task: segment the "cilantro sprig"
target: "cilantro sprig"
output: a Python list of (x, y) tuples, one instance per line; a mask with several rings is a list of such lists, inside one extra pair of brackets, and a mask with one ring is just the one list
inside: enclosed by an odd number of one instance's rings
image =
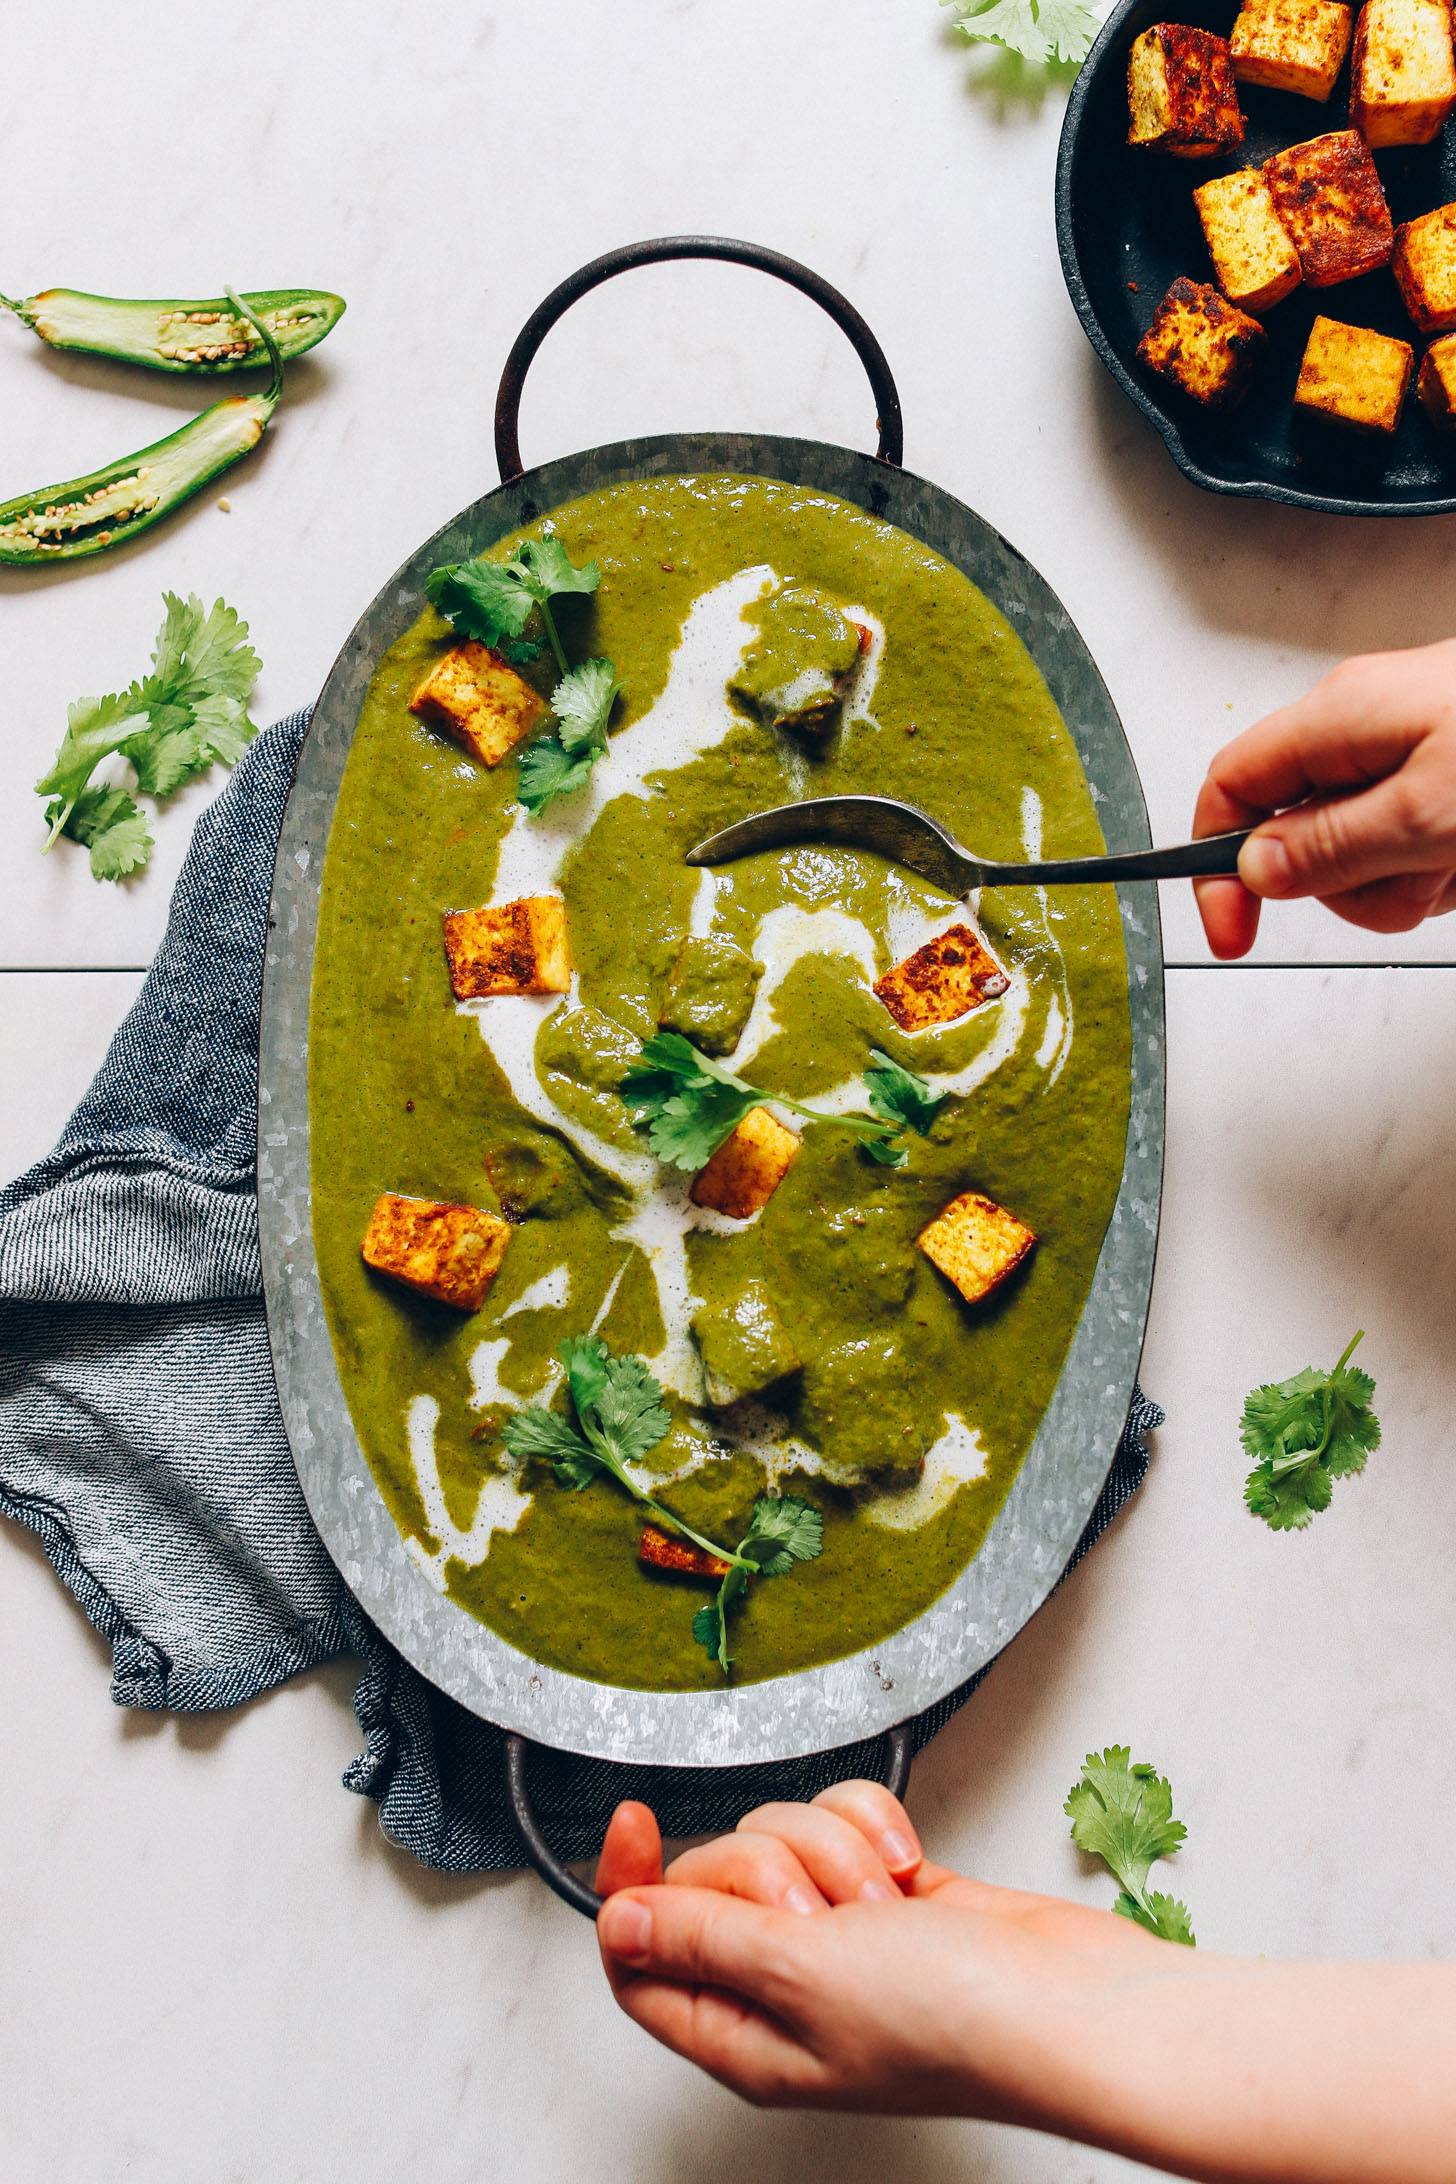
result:
[[(762, 1497), (756, 1502), (749, 1532), (735, 1551), (700, 1534), (631, 1476), (628, 1466), (640, 1462), (665, 1437), (673, 1422), (662, 1401), (663, 1390), (640, 1357), (614, 1356), (598, 1337), (569, 1338), (558, 1351), (566, 1369), (571, 1418), (539, 1404), (513, 1412), (501, 1431), (506, 1450), (520, 1460), (535, 1456), (551, 1462), (558, 1484), (579, 1492), (603, 1474), (612, 1476), (664, 1526), (729, 1567), (715, 1604), (697, 1611), (692, 1629), (727, 1674), (733, 1657), (727, 1652), (727, 1613), (755, 1577), (784, 1575), (798, 1561), (815, 1559), (822, 1547), (822, 1517), (807, 1503), (795, 1497)], [(703, 1617), (713, 1617), (713, 1642), (704, 1637)]]
[(1249, 1510), (1276, 1530), (1304, 1528), (1330, 1504), (1334, 1480), (1363, 1470), (1369, 1453), (1380, 1444), (1381, 1429), (1370, 1404), (1376, 1385), (1370, 1376), (1348, 1362), (1364, 1332), (1359, 1330), (1330, 1373), (1309, 1367), (1284, 1382), (1258, 1386), (1246, 1397), (1239, 1435), (1246, 1452), (1257, 1460), (1245, 1483), (1244, 1497)]
[(1186, 1826), (1173, 1819), (1171, 1784), (1148, 1763), (1131, 1763), (1129, 1747), (1108, 1747), (1100, 1754), (1090, 1752), (1082, 1764), (1081, 1779), (1070, 1791), (1063, 1808), (1072, 1820), (1072, 1836), (1079, 1848), (1104, 1862), (1121, 1888), (1113, 1910), (1163, 1938), (1193, 1946), (1195, 1942), (1190, 1913), (1183, 1902), (1147, 1886), (1152, 1864), (1176, 1851), (1186, 1838)]
[(1040, 66), (1055, 61), (1078, 64), (1085, 58), (1101, 24), (1098, 14), (1079, 0), (941, 0), (941, 4), (953, 7), (957, 17), (956, 27), (971, 41), (996, 43)]
[(161, 801), (216, 763), (232, 766), (257, 730), (246, 709), (261, 663), (248, 641), (248, 626), (220, 598), (208, 612), (198, 597), (166, 593), (164, 619), (153, 651), (151, 672), (122, 693), (78, 700), (68, 708), (68, 729), (53, 763), (35, 787), (48, 800), (45, 815), (50, 830), (44, 850), (62, 833), (89, 849), (93, 877), (116, 880), (146, 864), (154, 844), (145, 813), (126, 789), (90, 784), (102, 761), (119, 752), (131, 765), (138, 791)]
[(817, 1559), (823, 1548), (823, 1520), (819, 1511), (801, 1497), (761, 1497), (755, 1502), (750, 1529), (739, 1544), (732, 1566), (722, 1580), (715, 1601), (698, 1609), (693, 1618), (693, 1635), (727, 1676), (735, 1656), (728, 1651), (728, 1619), (731, 1608), (745, 1596), (752, 1578), (787, 1575), (797, 1563)]
[(549, 603), (558, 595), (595, 593), (601, 573), (594, 559), (575, 567), (560, 540), (551, 535), (518, 543), (505, 563), (474, 561), (438, 566), (426, 580), (426, 595), (463, 637), (486, 644), (513, 665), (529, 664), (541, 654), (541, 644), (522, 635), (533, 612), (537, 613), (561, 675), (550, 701), (557, 727), (531, 744), (521, 757), (518, 778), (519, 799), (534, 816), (554, 799), (583, 785), (607, 746), (607, 721), (621, 686), (611, 660), (598, 656), (570, 668)]
[(648, 1039), (622, 1081), (620, 1093), (659, 1161), (691, 1172), (701, 1168), (751, 1110), (769, 1102), (814, 1121), (849, 1129), (873, 1159), (892, 1168), (904, 1165), (906, 1154), (894, 1140), (907, 1125), (924, 1135), (940, 1105), (923, 1080), (873, 1049), (873, 1065), (866, 1073), (869, 1101), (881, 1119), (830, 1114), (781, 1094), (753, 1086), (702, 1053), (680, 1032), (661, 1032)]

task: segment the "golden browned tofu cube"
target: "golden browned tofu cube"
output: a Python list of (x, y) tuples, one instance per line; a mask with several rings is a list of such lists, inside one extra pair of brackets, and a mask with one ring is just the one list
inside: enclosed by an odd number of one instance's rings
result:
[(1368, 0), (1359, 15), (1355, 34), (1351, 84), (1351, 120), (1372, 147), (1423, 144), (1433, 141), (1456, 103), (1456, 64), (1453, 60), (1452, 12), (1445, 0)]
[(1229, 38), (1233, 72), (1237, 81), (1289, 92), (1323, 102), (1330, 97), (1351, 42), (1354, 12), (1339, 0), (1245, 0)]
[(410, 699), (410, 711), (444, 728), (487, 767), (493, 767), (542, 722), (549, 709), (537, 692), (502, 658), (483, 644), (471, 640), (451, 648), (440, 658)]
[(1232, 304), (1253, 313), (1269, 310), (1298, 286), (1302, 277), (1297, 253), (1274, 208), (1267, 184), (1259, 169), (1246, 169), (1210, 180), (1192, 192), (1219, 285)]
[(1133, 43), (1128, 61), (1129, 143), (1187, 158), (1206, 158), (1243, 141), (1244, 127), (1232, 71), (1228, 42), (1206, 31), (1175, 24), (1154, 24)]
[(1422, 362), (1417, 381), (1417, 394), (1431, 422), (1443, 431), (1456, 427), (1456, 332), (1433, 343)]
[(1262, 327), (1225, 298), (1216, 286), (1180, 277), (1173, 282), (1137, 348), (1140, 362), (1173, 382), (1189, 397), (1211, 408), (1228, 410), (1241, 399), (1267, 339)]
[(706, 1578), (718, 1581), (727, 1576), (732, 1564), (683, 1538), (670, 1534), (656, 1525), (647, 1524), (639, 1540), (638, 1559), (645, 1566), (681, 1574)]
[(1450, 203), (1397, 228), (1392, 267), (1408, 312), (1417, 328), (1426, 333), (1443, 333), (1456, 328), (1456, 205)]
[(800, 1139), (776, 1120), (765, 1107), (752, 1109), (718, 1148), (694, 1180), (690, 1193), (691, 1202), (737, 1220), (748, 1220), (762, 1210), (778, 1187), (799, 1149)]
[(494, 908), (480, 908), (446, 913), (443, 920), (444, 941), (452, 988), (458, 1000), (497, 996), (567, 992), (571, 977), (564, 901), (558, 896), (526, 897)]
[(1379, 333), (1317, 316), (1306, 345), (1294, 396), (1296, 409), (1333, 419), (1361, 431), (1388, 435), (1395, 431), (1413, 370), (1413, 350), (1408, 344)]
[(512, 1233), (509, 1224), (489, 1212), (475, 1207), (384, 1193), (374, 1207), (361, 1247), (367, 1266), (423, 1294), (467, 1312), (478, 1311), (503, 1260)]
[(902, 1029), (912, 1032), (953, 1021), (1008, 990), (1009, 979), (969, 925), (958, 924), (929, 941), (879, 979), (873, 990)]
[(999, 1204), (972, 1190), (953, 1199), (916, 1239), (920, 1248), (970, 1303), (979, 1301), (1001, 1284), (1029, 1254), (1036, 1241), (1034, 1233)]
[(1356, 130), (1331, 133), (1289, 148), (1266, 160), (1263, 170), (1278, 215), (1298, 252), (1305, 284), (1318, 288), (1334, 285), (1385, 265), (1393, 250), (1393, 229), (1381, 182), (1367, 146)]

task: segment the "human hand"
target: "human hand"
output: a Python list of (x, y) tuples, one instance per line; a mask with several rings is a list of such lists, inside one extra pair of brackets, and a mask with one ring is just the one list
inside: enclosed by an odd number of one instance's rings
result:
[(745, 1817), (735, 1833), (685, 1853), (663, 1875), (657, 1823), (644, 1805), (622, 1805), (607, 1832), (597, 1885), (610, 1898), (597, 1922), (604, 1967), (619, 2005), (645, 2030), (754, 2103), (969, 2115), (1071, 2128), (1087, 2136), (1111, 1994), (1182, 1973), (1189, 1953), (1105, 1912), (963, 1878), (924, 1859), (905, 1810), (879, 1785), (861, 1781), (836, 1786), (808, 1805), (770, 1804)]
[(1216, 754), (1197, 800), (1194, 837), (1253, 825), (1258, 829), (1240, 853), (1238, 878), (1194, 882), (1205, 931), (1214, 955), (1230, 959), (1247, 953), (1257, 932), (1261, 900), (1313, 896), (1351, 923), (1377, 932), (1398, 933), (1456, 907), (1456, 639), (1420, 648), (1347, 659), (1303, 698), (1267, 716)]

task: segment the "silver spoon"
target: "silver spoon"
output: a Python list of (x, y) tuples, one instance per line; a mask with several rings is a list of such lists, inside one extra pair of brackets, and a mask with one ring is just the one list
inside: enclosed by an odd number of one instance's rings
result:
[(1250, 830), (1229, 832), (1172, 847), (1035, 862), (1007, 863), (975, 857), (930, 815), (914, 805), (885, 797), (842, 794), (767, 809), (709, 837), (687, 852), (685, 862), (696, 867), (718, 864), (755, 851), (801, 841), (843, 841), (867, 848), (914, 870), (953, 896), (983, 886), (1069, 884), (1229, 875), (1236, 872), (1238, 853)]

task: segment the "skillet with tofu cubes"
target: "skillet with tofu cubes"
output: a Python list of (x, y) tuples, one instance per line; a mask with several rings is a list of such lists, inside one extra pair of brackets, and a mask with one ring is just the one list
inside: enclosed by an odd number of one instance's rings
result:
[(1456, 331), (1456, 198), (1446, 137), (1456, 105), (1456, 57), (1449, 0), (1222, 0), (1174, 23), (1140, 0), (1124, 0), (1109, 21), (1072, 104), (1059, 191), (1074, 186), (1071, 220), (1059, 195), (1063, 254), (1085, 324), (1158, 422), (1175, 456), (1201, 484), (1353, 507), (1428, 505), (1421, 493), (1449, 497), (1455, 452), (1450, 358), (1433, 345)]
[[(1246, 136), (1238, 86), (1251, 85), (1326, 105), (1350, 51), (1349, 125), (1285, 147), (1256, 164), (1241, 164), (1198, 185), (1192, 195), (1214, 276), (1212, 284), (1181, 275), (1171, 284), (1138, 345), (1138, 361), (1210, 411), (1233, 411), (1244, 398), (1269, 342), (1260, 319), (1300, 288), (1324, 291), (1390, 267), (1398, 242), (1372, 148), (1429, 144), (1456, 105), (1452, 15), (1447, 0), (1366, 0), (1356, 19), (1341, 0), (1245, 0), (1227, 40), (1197, 27), (1157, 22), (1134, 40), (1127, 66), (1130, 147), (1206, 161), (1239, 150)], [(1320, 313), (1310, 328), (1292, 398), (1296, 411), (1362, 432), (1393, 437), (1416, 364), (1410, 342)], [(1455, 203), (1401, 226), (1396, 276), (1410, 317), (1423, 332), (1456, 323)]]
[[(1102, 838), (1072, 740), (1020, 639), (970, 582), (928, 548), (848, 503), (785, 483), (715, 474), (620, 485), (569, 505), (527, 535), (600, 572), (597, 590), (551, 601), (561, 648), (610, 658), (621, 687), (604, 748), (583, 785), (533, 813), (517, 796), (527, 753), (552, 728), (553, 652), (480, 645), (428, 609), (383, 662), (364, 703), (333, 821), (323, 882), (310, 1037), (313, 1230), (335, 1353), (358, 1438), (397, 1524), (438, 1586), (535, 1660), (611, 1684), (684, 1691), (757, 1679), (808, 1667), (878, 1642), (926, 1608), (976, 1553), (1038, 1429), (1086, 1300), (1122, 1172), (1129, 1106), (1126, 970), (1113, 890), (1003, 891), (960, 903), (863, 850), (806, 844), (699, 872), (683, 853), (722, 824), (793, 796), (859, 788), (920, 801), (992, 855), (1096, 851)], [(729, 1646), (708, 1646), (704, 1611), (736, 1583)], [(764, 1546), (749, 1582), (741, 1568), (763, 1524), (794, 1531), (794, 1553)], [(664, 1052), (679, 1073), (643, 1093)], [(501, 567), (522, 543), (506, 538), (485, 559)]]

